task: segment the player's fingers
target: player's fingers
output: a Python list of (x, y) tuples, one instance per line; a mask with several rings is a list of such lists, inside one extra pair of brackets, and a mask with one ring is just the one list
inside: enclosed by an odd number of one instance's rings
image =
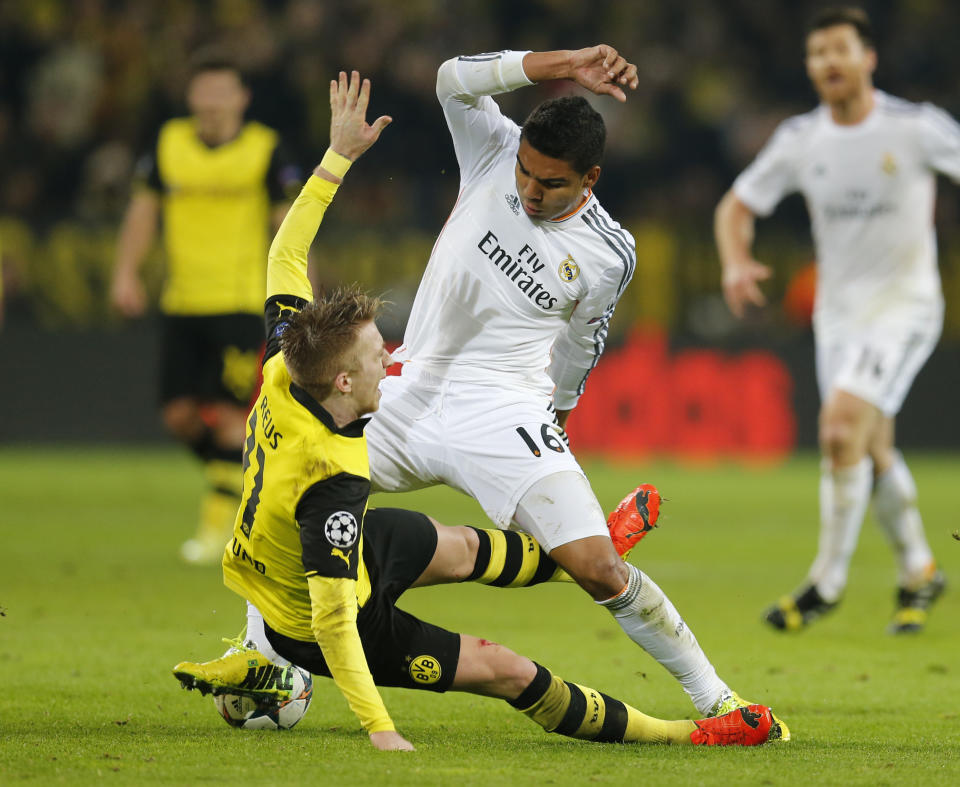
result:
[(353, 70), (350, 75), (347, 97), (347, 105), (348, 109), (353, 109), (356, 105), (360, 87), (360, 80), (359, 71)]
[(594, 92), (598, 94), (604, 94), (609, 95), (621, 102), (626, 102), (626, 97), (622, 89), (614, 84), (607, 82), (602, 82), (595, 88)]
[(356, 107), (356, 111), (364, 118), (368, 106), (371, 86), (370, 79), (363, 79), (361, 84)]
[(770, 267), (758, 263), (754, 270), (754, 280), (764, 281), (767, 280), (771, 277), (772, 271)]
[(760, 289), (752, 282), (750, 286), (747, 290), (746, 296), (749, 301), (750, 302), (757, 306), (764, 306), (766, 303), (766, 298)]
[(598, 58), (602, 57), (603, 59), (602, 67), (606, 70), (610, 69), (611, 64), (615, 61), (618, 56), (617, 50), (616, 50), (608, 45), (598, 45)]
[(636, 89), (638, 85), (638, 77), (636, 65), (628, 63), (627, 66), (621, 74), (620, 79), (620, 83), (627, 86), (631, 89)]
[(392, 117), (388, 116), (379, 116), (374, 122), (371, 127), (374, 139), (378, 138), (383, 129), (392, 122)]
[(626, 59), (619, 55), (613, 59), (607, 67), (607, 74), (610, 79), (614, 80), (618, 78), (628, 65)]

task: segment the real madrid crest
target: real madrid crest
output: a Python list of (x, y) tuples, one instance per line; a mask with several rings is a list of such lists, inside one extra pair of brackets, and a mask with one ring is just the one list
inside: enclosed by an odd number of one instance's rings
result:
[(892, 153), (888, 152), (884, 155), (881, 166), (884, 173), (891, 176), (897, 173), (897, 165), (896, 160)]
[(580, 272), (578, 266), (571, 255), (569, 254), (560, 264), (558, 270), (559, 275), (562, 280), (569, 283), (575, 281), (578, 277)]

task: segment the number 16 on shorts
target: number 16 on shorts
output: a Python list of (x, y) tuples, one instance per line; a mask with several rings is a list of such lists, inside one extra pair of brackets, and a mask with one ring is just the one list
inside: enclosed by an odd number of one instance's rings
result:
[(561, 454), (565, 453), (568, 440), (564, 431), (555, 424), (543, 423), (539, 429), (539, 440), (535, 439), (527, 428), (522, 426), (516, 428), (516, 432), (533, 455), (537, 457), (542, 456), (544, 448)]

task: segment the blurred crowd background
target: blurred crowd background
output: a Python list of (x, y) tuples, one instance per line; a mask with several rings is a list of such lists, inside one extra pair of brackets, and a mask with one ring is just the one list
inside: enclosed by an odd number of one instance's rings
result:
[[(615, 318), (614, 342), (635, 324), (656, 325), (670, 335), (730, 347), (805, 333), (812, 248), (803, 202), (792, 197), (760, 228), (757, 257), (776, 266), (769, 293), (775, 305), (742, 324), (733, 322), (719, 296), (719, 269), (712, 239), (712, 208), (736, 175), (752, 158), (780, 120), (815, 104), (802, 63), (804, 24), (820, 3), (761, 0), (676, 0), (667, 4), (620, 0), (206, 0), (4, 0), (0, 5), (0, 242), (5, 298), (5, 334), (18, 324), (43, 332), (130, 331), (110, 309), (107, 294), (117, 232), (137, 158), (149, 149), (161, 121), (184, 112), (183, 96), (188, 58), (200, 46), (216, 44), (231, 52), (246, 73), (254, 96), (248, 115), (278, 129), (306, 173), (319, 158), (328, 136), (328, 79), (339, 70), (356, 68), (373, 80), (372, 114), (389, 113), (396, 121), (352, 175), (348, 198), (336, 203), (319, 248), (325, 278), (358, 281), (387, 294), (396, 305), (391, 333), (398, 334), (430, 248), (456, 196), (458, 177), (452, 146), (434, 92), (435, 69), (449, 56), (503, 49), (554, 49), (609, 42), (639, 65), (640, 87), (625, 104), (595, 100), (609, 126), (609, 145), (597, 193), (605, 205), (638, 239), (638, 269)], [(960, 116), (956, 75), (960, 72), (960, 4), (946, 0), (888, 0), (864, 3), (876, 26), (879, 57), (877, 86), (910, 99), (932, 101)], [(940, 188), (938, 207), (942, 270), (948, 302), (945, 342), (960, 342), (960, 199), (953, 185)], [(501, 97), (503, 110), (519, 122), (540, 99), (575, 88), (554, 82)], [(153, 293), (158, 290), (163, 257), (156, 249), (146, 272)]]

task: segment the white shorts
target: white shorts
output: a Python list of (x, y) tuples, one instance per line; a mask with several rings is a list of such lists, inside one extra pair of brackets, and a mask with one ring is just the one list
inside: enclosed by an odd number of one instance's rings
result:
[(842, 338), (836, 333), (826, 336), (816, 335), (816, 365), (818, 384), (822, 401), (826, 401), (831, 391), (839, 389), (852, 394), (876, 406), (889, 418), (898, 413), (917, 374), (931, 354), (939, 338), (939, 327), (896, 329), (884, 327), (870, 333), (852, 334)]
[(443, 380), (405, 366), (401, 377), (388, 377), (381, 383), (381, 405), (366, 428), (372, 485), (375, 491), (400, 492), (444, 483), (476, 499), (497, 527), (509, 528), (520, 498), (539, 480), (564, 470), (584, 475), (568, 444), (567, 436), (557, 424), (555, 411), (549, 398), (534, 392), (498, 389), (492, 386)]

